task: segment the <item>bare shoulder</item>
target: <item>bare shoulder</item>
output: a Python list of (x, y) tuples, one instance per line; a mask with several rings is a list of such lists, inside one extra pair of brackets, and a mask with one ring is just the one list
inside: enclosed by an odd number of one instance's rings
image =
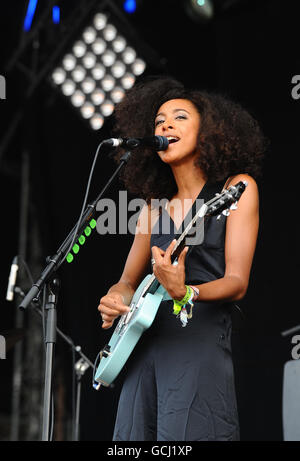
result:
[(231, 185), (235, 185), (237, 183), (241, 181), (245, 181), (247, 183), (247, 187), (250, 186), (250, 189), (257, 189), (257, 184), (254, 178), (251, 176), (247, 174), (238, 174), (233, 176), (232, 176), (228, 182), (227, 180), (226, 188)]
[(247, 185), (245, 190), (240, 199), (241, 202), (250, 201), (258, 203), (259, 197), (259, 195), (257, 183), (253, 177), (247, 174), (239, 174), (232, 176), (228, 182), (227, 181), (226, 189), (230, 186), (234, 185), (241, 181), (246, 182)]

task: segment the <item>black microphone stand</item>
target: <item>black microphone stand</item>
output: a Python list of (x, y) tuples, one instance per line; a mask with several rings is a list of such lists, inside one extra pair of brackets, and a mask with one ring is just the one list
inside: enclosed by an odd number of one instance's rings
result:
[(75, 420), (74, 431), (73, 440), (75, 441), (79, 441), (80, 419), (80, 410), (81, 388), (81, 381), (84, 374), (89, 367), (91, 365), (84, 358), (80, 358), (75, 364), (76, 380), (77, 391), (76, 392), (76, 403)]
[[(74, 368), (76, 375), (76, 382), (77, 386), (76, 391), (76, 397), (75, 418), (73, 432), (73, 441), (79, 441), (79, 423), (80, 409), (81, 387), (81, 380), (87, 369), (91, 367), (93, 369), (94, 365), (82, 351), (81, 346), (78, 345), (76, 346), (70, 337), (65, 334), (56, 326), (56, 331), (59, 336), (70, 346), (73, 351), (78, 353), (82, 357), (75, 363)], [(13, 291), (18, 294), (24, 298), (25, 294), (20, 287), (16, 286)], [(42, 310), (32, 303), (31, 305), (38, 314), (43, 318), (43, 314)], [(51, 330), (51, 335), (49, 334), (49, 340), (51, 337), (55, 338), (55, 332)], [(48, 428), (50, 429), (47, 422)]]
[(56, 334), (57, 322), (56, 309), (59, 285), (60, 285), (54, 274), (58, 267), (64, 262), (71, 243), (76, 241), (92, 218), (95, 216), (97, 203), (106, 191), (114, 179), (130, 158), (131, 152), (127, 150), (121, 158), (119, 165), (98, 196), (86, 209), (82, 215), (81, 222), (76, 224), (68, 235), (55, 254), (51, 257), (47, 258), (48, 263), (37, 282), (33, 284), (31, 288), (19, 306), (20, 309), (24, 310), (29, 306), (31, 302), (37, 302), (41, 291), (46, 283), (47, 291), (46, 318), (46, 338), (45, 342), (46, 346), (45, 379), (44, 394), (43, 421), (42, 440), (49, 441), (50, 435), (51, 390), (52, 388), (52, 380), (54, 356), (54, 349), (56, 341)]

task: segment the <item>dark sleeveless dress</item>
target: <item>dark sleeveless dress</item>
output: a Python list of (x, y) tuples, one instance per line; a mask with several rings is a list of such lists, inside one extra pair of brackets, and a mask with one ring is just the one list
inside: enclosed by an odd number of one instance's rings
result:
[[(126, 375), (120, 397), (113, 438), (118, 441), (239, 441), (239, 427), (236, 403), (233, 366), (231, 351), (231, 305), (218, 302), (196, 302), (193, 309), (193, 315), (185, 328), (173, 313), (173, 301), (163, 301), (152, 325), (143, 335), (127, 363)], [(226, 217), (222, 215), (220, 221), (213, 217), (205, 218), (203, 243), (194, 247), (186, 256), (186, 284), (200, 284), (220, 278), (224, 275), (225, 265), (224, 251), (226, 222)], [(155, 245), (165, 250), (177, 234), (176, 226), (167, 211), (163, 210), (152, 232), (151, 247)], [(197, 198), (206, 202), (214, 196), (216, 192), (221, 192), (224, 183), (205, 185)], [(162, 233), (164, 220), (170, 220), (170, 231), (167, 235)], [(185, 220), (188, 224), (197, 206), (195, 201)]]

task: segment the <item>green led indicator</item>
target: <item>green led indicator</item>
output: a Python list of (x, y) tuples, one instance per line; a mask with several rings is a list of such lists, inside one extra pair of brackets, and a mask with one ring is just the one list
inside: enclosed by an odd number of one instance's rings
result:
[(84, 244), (86, 239), (85, 239), (84, 235), (81, 235), (78, 240), (81, 245), (83, 245)]
[(72, 249), (75, 255), (76, 254), (78, 253), (80, 248), (78, 244), (75, 244)]
[(92, 229), (93, 229), (96, 227), (96, 223), (97, 224), (95, 219), (92, 219), (89, 224)]
[(70, 253), (69, 252), (66, 258), (67, 262), (70, 263), (72, 262), (74, 258), (72, 254)]
[(91, 228), (88, 226), (87, 226), (84, 231), (85, 235), (88, 237), (91, 233)]

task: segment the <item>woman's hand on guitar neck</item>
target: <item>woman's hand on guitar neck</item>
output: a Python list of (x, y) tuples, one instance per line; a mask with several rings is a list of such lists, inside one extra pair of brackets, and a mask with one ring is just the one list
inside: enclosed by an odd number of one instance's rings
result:
[(102, 326), (103, 329), (107, 329), (111, 327), (114, 321), (117, 317), (126, 313), (130, 311), (129, 306), (125, 305), (124, 298), (120, 293), (116, 292), (110, 292), (100, 299), (100, 303), (97, 309), (100, 311), (103, 323)]
[(156, 278), (173, 299), (182, 299), (185, 295), (186, 291), (185, 282), (185, 258), (189, 247), (185, 247), (181, 252), (178, 258), (178, 265), (173, 265), (171, 261), (171, 256), (177, 240), (173, 240), (165, 251), (155, 246), (152, 247), (153, 272)]

